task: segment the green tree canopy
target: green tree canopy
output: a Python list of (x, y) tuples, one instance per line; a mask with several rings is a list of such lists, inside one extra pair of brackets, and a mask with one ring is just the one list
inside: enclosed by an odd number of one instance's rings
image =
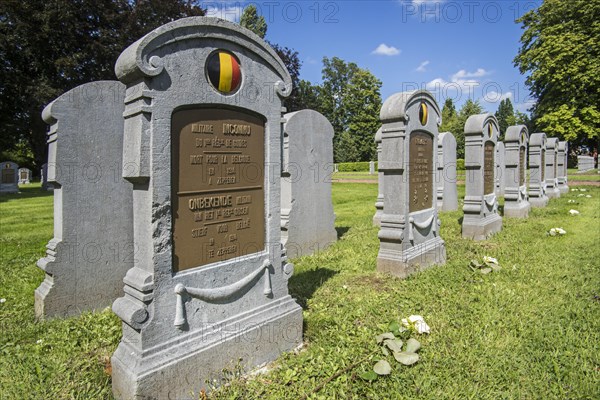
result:
[(500, 134), (500, 139), (498, 140), (503, 140), (508, 126), (512, 126), (516, 124), (516, 119), (514, 109), (511, 101), (508, 97), (507, 99), (501, 100), (498, 109), (495, 114), (499, 124)]
[(446, 99), (442, 108), (442, 124), (439, 129), (440, 132), (450, 132), (454, 135), (456, 135), (458, 127), (457, 123), (458, 121), (458, 115), (452, 98), (446, 98)]
[(258, 35), (259, 37), (264, 38), (266, 34), (268, 26), (265, 20), (264, 16), (258, 16), (257, 10), (256, 6), (251, 4), (245, 7), (240, 19), (240, 25), (248, 29)]
[(600, 25), (598, 16), (600, 15), (600, 2), (581, 0), (570, 1), (556, 0), (544, 0), (540, 7), (525, 14), (517, 21), (521, 23), (524, 30), (521, 39), (521, 46), (514, 62), (523, 74), (527, 74), (526, 83), (537, 101), (532, 109), (535, 125), (550, 136), (557, 136), (571, 141), (597, 138), (600, 125), (598, 116), (600, 104)]
[(465, 158), (465, 143), (464, 128), (466, 121), (470, 116), (479, 114), (483, 113), (483, 109), (479, 102), (468, 99), (463, 105), (458, 113), (456, 121), (455, 131), (451, 131), (455, 136), (457, 143), (457, 158)]

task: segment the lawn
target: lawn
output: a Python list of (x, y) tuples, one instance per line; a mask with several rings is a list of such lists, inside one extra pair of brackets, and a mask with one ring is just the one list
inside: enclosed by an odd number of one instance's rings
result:
[[(401, 280), (376, 273), (375, 266), (378, 247), (377, 230), (371, 223), (378, 186), (358, 183), (333, 183), (337, 230), (341, 238), (335, 245), (317, 255), (294, 260), (295, 274), (290, 281), (290, 291), (304, 309), (304, 349), (285, 355), (271, 365), (268, 373), (245, 378), (230, 370), (222, 388), (211, 393), (211, 399), (293, 399), (307, 396), (312, 399), (351, 398), (451, 399), (464, 398), (487, 399), (547, 398), (552, 399), (600, 399), (600, 227), (600, 188), (585, 186), (586, 192), (574, 191), (551, 201), (546, 209), (533, 209), (528, 220), (504, 219), (503, 230), (485, 243), (460, 238), (459, 211), (441, 214), (441, 234), (446, 242), (448, 263)], [(52, 235), (52, 197), (32, 185), (18, 195), (0, 196), (0, 297), (7, 300), (0, 304), (0, 399), (111, 399), (108, 358), (119, 342), (120, 322), (109, 310), (76, 318), (39, 323), (34, 321), (33, 293), (44, 275), (35, 265)], [(418, 336), (422, 344), (419, 363), (409, 368), (387, 357), (393, 367), (390, 375), (368, 383), (359, 376), (384, 356), (374, 338), (394, 322), (413, 314), (421, 314), (431, 327), (431, 334)], [(503, 270), (486, 275), (468, 269), (469, 260), (486, 255), (497, 258)], [(565, 236), (549, 237), (545, 233), (555, 226), (567, 230)], [(581, 215), (569, 216), (568, 210), (577, 209)]]

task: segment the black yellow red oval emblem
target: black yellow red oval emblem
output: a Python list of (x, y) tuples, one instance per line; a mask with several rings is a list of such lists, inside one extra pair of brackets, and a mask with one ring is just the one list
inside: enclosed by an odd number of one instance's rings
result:
[(488, 125), (488, 134), (489, 138), (492, 138), (493, 134), (493, 128), (491, 123), (489, 124)]
[(240, 85), (242, 75), (239, 60), (231, 53), (223, 50), (219, 50), (212, 53), (207, 59), (206, 68), (208, 78), (213, 87), (222, 93), (227, 94), (235, 93)]
[(423, 102), (420, 105), (419, 113), (419, 117), (421, 125), (426, 125), (428, 120), (428, 111), (427, 104)]

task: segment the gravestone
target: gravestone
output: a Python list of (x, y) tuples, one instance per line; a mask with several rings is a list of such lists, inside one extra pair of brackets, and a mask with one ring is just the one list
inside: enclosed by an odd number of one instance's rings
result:
[(546, 145), (545, 169), (546, 185), (546, 194), (549, 199), (556, 198), (560, 197), (560, 192), (558, 188), (557, 170), (558, 162), (558, 138), (548, 138)]
[(466, 179), (465, 196), (463, 209), (464, 215), (462, 226), (462, 237), (483, 240), (502, 229), (502, 219), (498, 213), (498, 202), (495, 190), (496, 146), (499, 133), (499, 126), (495, 117), (491, 114), (481, 114), (471, 116), (466, 121), (464, 130), (465, 134), (465, 159)]
[(283, 352), (296, 348), (302, 343), (302, 308), (289, 296), (287, 283), (293, 272), (281, 243), (280, 191), (282, 144), (282, 101), (292, 90), (291, 78), (283, 62), (265, 41), (237, 24), (214, 18), (192, 17), (171, 22), (154, 30), (130, 46), (120, 55), (115, 68), (119, 80), (126, 85), (123, 167), (123, 176), (134, 184), (133, 213), (135, 256), (133, 265), (124, 278), (124, 296), (113, 302), (113, 310), (122, 320), (123, 337), (112, 359), (113, 394), (118, 399), (147, 398), (198, 398), (210, 380), (221, 380), (224, 369), (248, 369), (272, 361)]
[(48, 183), (48, 178), (47, 180), (48, 174), (48, 164), (44, 163), (40, 171), (41, 181), (41, 186), (42, 190), (46, 190), (49, 191), (53, 190), (53, 187), (49, 184)]
[(375, 173), (375, 165), (374, 161), (370, 161), (369, 164), (369, 174), (372, 175)]
[(530, 208), (530, 203), (528, 202), (527, 183), (527, 154), (529, 137), (527, 128), (523, 125), (517, 125), (508, 127), (505, 134), (505, 193), (504, 214), (506, 217), (527, 218)]
[(379, 234), (380, 246), (377, 261), (377, 270), (403, 278), (416, 271), (435, 264), (444, 264), (446, 259), (445, 245), (439, 234), (440, 222), (436, 205), (436, 190), (435, 177), (437, 170), (438, 127), (441, 122), (441, 115), (438, 105), (430, 92), (420, 90), (418, 91), (397, 93), (389, 97), (383, 104), (380, 115), (382, 123), (382, 147), (379, 170), (383, 172), (383, 190), (384, 202)]
[(458, 211), (457, 175), (456, 154), (456, 140), (451, 132), (444, 132), (439, 134), (437, 151), (438, 163), (436, 180), (437, 182), (437, 208), (442, 211)]
[(577, 162), (578, 172), (581, 173), (589, 171), (594, 169), (594, 158), (590, 156), (584, 156), (578, 155), (577, 158)]
[(495, 161), (496, 165), (495, 172), (495, 179), (496, 185), (495, 192), (498, 197), (504, 197), (506, 184), (505, 181), (506, 172), (505, 155), (505, 143), (499, 141), (496, 145), (496, 150)]
[(546, 206), (549, 200), (546, 194), (546, 179), (545, 175), (546, 151), (547, 138), (545, 133), (534, 133), (530, 135), (529, 146), (529, 170), (530, 174), (529, 185), (529, 202), (531, 206), (541, 208)]
[(338, 168), (338, 164), (334, 164), (334, 173), (335, 173), (339, 172)]
[(558, 145), (557, 166), (557, 172), (558, 188), (561, 193), (568, 193), (569, 191), (567, 172), (568, 143), (565, 141), (559, 141)]
[(19, 168), (18, 171), (19, 180), (18, 184), (30, 184), (31, 180), (31, 170), (27, 168)]
[[(377, 199), (375, 204), (376, 212), (373, 218), (373, 226), (380, 226), (381, 220), (381, 216), (383, 212), (384, 200), (382, 191), (383, 189), (383, 182), (384, 174), (379, 167), (378, 170), (378, 194)], [(379, 164), (381, 158), (382, 142), (382, 128), (379, 128), (375, 135), (375, 141), (377, 148), (377, 160)]]
[(72, 316), (88, 310), (97, 310), (110, 306), (115, 299), (122, 295), (122, 282), (126, 273), (133, 265), (134, 251), (132, 237), (132, 185), (121, 177), (123, 145), (123, 119), (125, 88), (119, 81), (99, 81), (80, 86), (60, 96), (43, 110), (43, 120), (50, 125), (48, 136), (48, 184), (54, 187), (54, 235), (47, 245), (47, 255), (36, 263), (45, 273), (45, 279), (35, 291), (35, 310), (38, 318)]
[(18, 171), (19, 167), (15, 162), (5, 161), (0, 164), (1, 181), (0, 179), (0, 193), (18, 193)]
[(335, 215), (333, 210), (331, 186), (331, 176), (333, 172), (333, 127), (323, 115), (313, 110), (304, 110), (284, 115), (283, 161), (281, 184), (281, 228), (282, 242), (286, 249), (288, 257), (297, 257), (321, 251), (337, 240), (337, 233), (335, 229)]

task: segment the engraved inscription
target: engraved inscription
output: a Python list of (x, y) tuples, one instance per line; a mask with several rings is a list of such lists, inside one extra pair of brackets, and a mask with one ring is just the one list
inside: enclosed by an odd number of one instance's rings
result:
[(172, 167), (173, 229), (173, 268), (176, 272), (261, 251), (264, 247), (265, 235), (264, 192), (264, 123), (257, 117), (238, 111), (215, 109), (194, 109), (174, 112), (172, 119)]
[(433, 140), (432, 136), (425, 132), (418, 131), (411, 134), (410, 139), (410, 150), (409, 187), (410, 198), (409, 205), (409, 212), (414, 212), (430, 208), (433, 206), (433, 146)]
[(524, 146), (520, 146), (519, 163), (519, 186), (521, 186), (525, 185), (525, 165), (526, 161), (525, 156), (526, 151)]
[(493, 194), (495, 185), (494, 180), (495, 146), (493, 142), (487, 141), (484, 146), (484, 195)]
[(541, 172), (541, 182), (544, 182), (545, 178), (545, 157), (546, 153), (545, 149), (542, 149), (541, 152), (541, 162), (540, 166)]
[(20, 176), (21, 174), (21, 179), (27, 179), (27, 171), (23, 170), (22, 169)]
[(14, 183), (15, 179), (15, 170), (13, 169), (3, 169), (2, 172), (2, 181), (1, 181), (3, 184)]

